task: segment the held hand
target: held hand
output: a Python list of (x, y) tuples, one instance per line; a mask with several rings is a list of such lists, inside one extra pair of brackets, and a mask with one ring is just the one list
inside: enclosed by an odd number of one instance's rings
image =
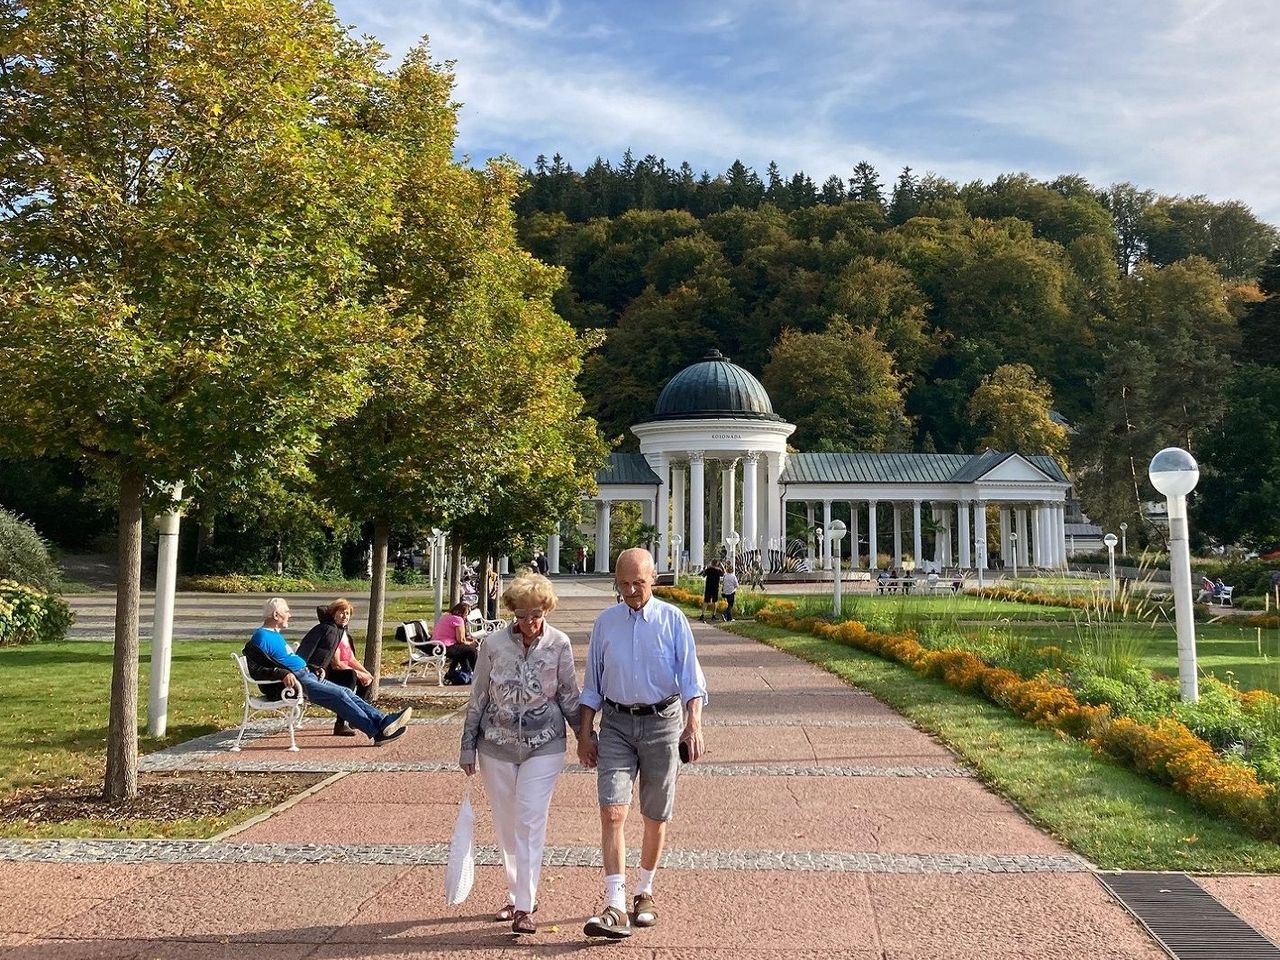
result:
[(462, 763), (460, 766), (461, 770), (469, 777), (474, 776), (476, 769), (476, 765), (473, 763)]
[(598, 761), (598, 747), (594, 737), (590, 739), (578, 739), (578, 756), (580, 764), (585, 768), (590, 769), (596, 768)]
[(361, 685), (367, 685), (371, 684), (373, 680), (373, 675), (362, 669), (360, 669), (355, 671), (358, 680)]
[(688, 744), (689, 762), (696, 762), (705, 752), (705, 747), (700, 725), (686, 727), (681, 736), (681, 741)]
[(296, 689), (298, 685), (298, 681), (294, 674), (290, 673), (286, 673), (283, 679), (284, 689), (288, 690), (292, 690)]

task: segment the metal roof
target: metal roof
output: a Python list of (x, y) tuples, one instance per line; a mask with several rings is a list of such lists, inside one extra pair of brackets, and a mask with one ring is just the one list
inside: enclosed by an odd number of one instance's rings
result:
[[(781, 483), (952, 483), (973, 482), (1014, 454), (988, 451), (979, 455), (957, 454), (890, 453), (802, 453), (792, 454), (780, 479)], [(1065, 483), (1069, 482), (1056, 462), (1050, 456), (1034, 455), (1024, 457), (1045, 474), (1047, 479)]]
[(657, 474), (652, 470), (644, 456), (638, 453), (620, 453), (616, 452), (609, 455), (607, 464), (595, 473), (597, 485), (645, 484), (660, 485), (661, 481)]
[(701, 360), (681, 370), (663, 387), (650, 420), (713, 419), (724, 418), (780, 421), (762, 384), (750, 373), (713, 349)]

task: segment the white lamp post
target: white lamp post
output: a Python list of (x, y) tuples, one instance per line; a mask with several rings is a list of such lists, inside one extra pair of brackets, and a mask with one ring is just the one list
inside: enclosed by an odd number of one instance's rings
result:
[(159, 536), (156, 583), (154, 599), (148, 715), (148, 733), (153, 736), (163, 736), (167, 729), (167, 713), (171, 672), (172, 642), (177, 570), (177, 554), (183, 481), (168, 485), (169, 503), (164, 512), (155, 517)]
[(846, 532), (846, 525), (841, 520), (833, 520), (828, 530), (831, 541), (831, 553), (835, 560), (833, 567), (833, 612), (835, 617), (840, 618), (842, 611), (842, 565), (840, 561), (840, 543)]
[(736, 531), (731, 530), (728, 535), (724, 537), (724, 543), (729, 553), (729, 564), (736, 567), (736, 549), (741, 540), (740, 534)]
[(1118, 538), (1113, 534), (1109, 533), (1104, 536), (1104, 543), (1107, 548), (1109, 556), (1109, 565), (1110, 595), (1113, 604), (1116, 598), (1117, 586), (1115, 568), (1115, 548), (1118, 542)]
[(1187, 702), (1198, 701), (1198, 686), (1188, 533), (1186, 497), (1196, 486), (1199, 476), (1198, 466), (1191, 454), (1181, 448), (1171, 447), (1159, 451), (1149, 463), (1149, 478), (1154, 488), (1166, 497), (1170, 530), (1170, 570), (1174, 595), (1181, 699)]
[(431, 540), (433, 555), (433, 565), (436, 572), (434, 602), (434, 615), (437, 622), (441, 616), (443, 611), (443, 600), (445, 576), (444, 541), (444, 534), (441, 529), (433, 527), (431, 531)]
[(1119, 526), (1121, 533), (1121, 552), (1122, 556), (1128, 556), (1127, 545), (1127, 522), (1121, 522)]
[(673, 552), (673, 567), (675, 571), (675, 576), (677, 583), (682, 572), (682, 556), (681, 552), (682, 538), (678, 533), (671, 536), (671, 541)]
[(985, 539), (979, 538), (975, 540), (975, 548), (978, 583), (980, 590), (984, 588), (984, 571), (986, 564), (987, 556), (986, 551), (987, 547)]
[(1012, 548), (1011, 552), (1012, 560), (1012, 580), (1016, 582), (1018, 575), (1017, 567), (1018, 555), (1018, 546), (1017, 548), (1018, 534), (1012, 530), (1009, 534), (1010, 542)]

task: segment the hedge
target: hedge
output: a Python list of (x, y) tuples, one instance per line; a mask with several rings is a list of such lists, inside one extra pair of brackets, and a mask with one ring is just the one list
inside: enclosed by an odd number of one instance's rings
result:
[(69, 605), (60, 597), (6, 579), (0, 581), (0, 646), (9, 646), (40, 642), (51, 642), (64, 639), (73, 618)]

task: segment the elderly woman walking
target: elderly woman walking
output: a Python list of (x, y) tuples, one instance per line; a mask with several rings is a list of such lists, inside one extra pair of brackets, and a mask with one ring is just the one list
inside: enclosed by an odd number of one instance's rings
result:
[(580, 713), (580, 694), (569, 637), (545, 621), (558, 602), (549, 579), (532, 573), (514, 580), (503, 596), (503, 603), (515, 616), (511, 627), (490, 634), (480, 647), (461, 741), (460, 766), (469, 777), (479, 769), (492, 810), (494, 824), (507, 876), (508, 901), (494, 916), (497, 921), (511, 921), (514, 934), (537, 933), (531, 914), (535, 913), (550, 800), (566, 761), (567, 727), (577, 731)]

